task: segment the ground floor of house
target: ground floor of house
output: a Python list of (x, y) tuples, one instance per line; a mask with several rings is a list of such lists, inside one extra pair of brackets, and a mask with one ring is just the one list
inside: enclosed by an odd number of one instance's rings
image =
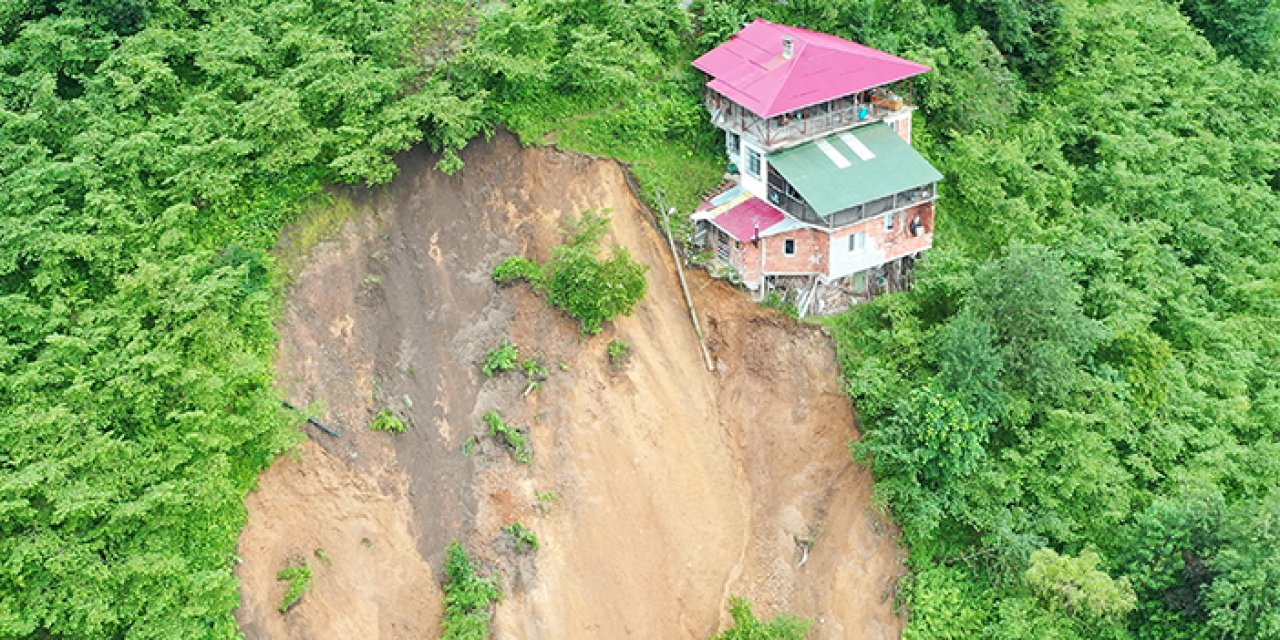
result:
[[(761, 291), (770, 279), (807, 277), (816, 283), (827, 283), (861, 275), (863, 280), (876, 269), (918, 255), (932, 246), (935, 218), (934, 202), (929, 201), (888, 211), (835, 228), (806, 224), (735, 186), (711, 198), (694, 214), (696, 243), (702, 247), (713, 268), (755, 291)], [(873, 280), (865, 286), (872, 289), (877, 284)]]

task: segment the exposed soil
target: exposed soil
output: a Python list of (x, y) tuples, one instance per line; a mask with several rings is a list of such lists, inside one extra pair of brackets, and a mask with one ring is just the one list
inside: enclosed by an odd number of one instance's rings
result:
[[(451, 178), (430, 170), (434, 158), (419, 149), (401, 158), (401, 175), (386, 189), (349, 191), (359, 213), (334, 240), (316, 247), (288, 297), (278, 358), (281, 391), (345, 433), (340, 440), (312, 431), (299, 459), (284, 459), (267, 472), (248, 502), (250, 521), (241, 538), (243, 601), (238, 617), (248, 638), (419, 638), (437, 635), (442, 608), (439, 581), (445, 546), (456, 538), (501, 577), (506, 591), (493, 622), (497, 638), (706, 638), (726, 624), (728, 596), (745, 594), (763, 617), (786, 611), (815, 620), (811, 638), (896, 638), (903, 621), (891, 611), (890, 595), (903, 570), (896, 529), (870, 507), (871, 474), (851, 461), (844, 444), (855, 435), (851, 408), (837, 381), (834, 353), (826, 335), (759, 307), (725, 284), (694, 274), (690, 280), (718, 369), (712, 374), (703, 364), (667, 248), (636, 201), (616, 163), (545, 149), (523, 149), (507, 134), (468, 148), (464, 172)], [(637, 312), (590, 339), (524, 287), (497, 288), (487, 274), (501, 258), (518, 252), (546, 259), (570, 213), (612, 208), (611, 237), (650, 267), (650, 294)], [(477, 363), (506, 336), (549, 367), (550, 378), (528, 394), (520, 373), (485, 380)], [(534, 464), (521, 465), (485, 433), (480, 416), (491, 409), (530, 432)], [(304, 599), (284, 615), (276, 611), (286, 587), (274, 577), (293, 555), (307, 557), (316, 577)], [(517, 555), (501, 528), (518, 520), (536, 531), (542, 546), (535, 554)], [(399, 436), (368, 430), (376, 412), (391, 407), (409, 424)], [(634, 355), (621, 369), (608, 363), (606, 346), (614, 337), (631, 344)]]

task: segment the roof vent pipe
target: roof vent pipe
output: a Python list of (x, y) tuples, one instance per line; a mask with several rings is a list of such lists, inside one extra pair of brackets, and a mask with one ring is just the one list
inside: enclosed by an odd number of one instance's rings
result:
[(791, 59), (794, 54), (794, 46), (793, 39), (789, 36), (783, 36), (783, 52), (782, 54), (784, 59)]

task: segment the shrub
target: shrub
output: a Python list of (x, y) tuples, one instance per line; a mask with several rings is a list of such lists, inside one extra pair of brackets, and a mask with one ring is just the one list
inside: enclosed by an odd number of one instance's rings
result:
[(514, 545), (514, 549), (517, 554), (523, 554), (529, 551), (537, 551), (540, 547), (540, 543), (535, 533), (521, 522), (515, 522), (502, 530), (511, 537)]
[(538, 507), (544, 516), (548, 514), (553, 503), (559, 501), (560, 495), (553, 491), (537, 492)]
[(599, 241), (609, 218), (588, 212), (583, 217), (580, 231), (566, 244), (556, 249), (546, 269), (548, 300), (552, 305), (560, 308), (579, 321), (585, 334), (595, 335), (601, 331), (603, 322), (621, 315), (630, 315), (647, 292), (646, 267), (632, 260), (629, 253), (619, 245), (613, 245), (609, 258), (599, 259)]
[(311, 572), (304, 558), (293, 558), (289, 564), (277, 574), (277, 580), (288, 582), (289, 587), (278, 609), (281, 614), (285, 613), (300, 600), (309, 587), (312, 579)]
[(714, 640), (804, 640), (811, 622), (786, 614), (780, 615), (769, 621), (760, 621), (753, 613), (751, 603), (743, 597), (733, 597), (730, 601), (730, 610), (734, 626), (717, 635)]
[(616, 369), (623, 367), (629, 360), (632, 354), (631, 347), (626, 342), (619, 339), (614, 339), (607, 345), (607, 353), (610, 364)]
[(489, 626), (493, 606), (501, 597), (501, 590), (493, 579), (480, 575), (462, 545), (456, 541), (447, 548), (447, 560), (445, 569), (446, 579), (444, 586), (445, 615), (443, 621), (442, 640), (486, 640), (489, 636)]
[(390, 432), (395, 433), (404, 433), (406, 429), (406, 425), (404, 421), (397, 416), (392, 409), (388, 408), (379, 412), (371, 426), (373, 430)]
[(795, 319), (799, 319), (799, 313), (798, 309), (794, 303), (787, 300), (775, 291), (770, 291), (760, 303), (762, 306), (779, 311)]
[(503, 285), (510, 284), (520, 281), (527, 282), (539, 291), (545, 286), (546, 275), (541, 265), (530, 259), (519, 255), (506, 258), (493, 269), (491, 276), (496, 283)]
[(517, 346), (505, 338), (501, 345), (486, 354), (482, 369), (486, 377), (492, 377), (500, 373), (514, 370), (519, 362)]
[(551, 261), (543, 267), (520, 255), (503, 260), (493, 272), (494, 281), (505, 283), (521, 279), (528, 281), (539, 291), (545, 293), (551, 305), (564, 311), (579, 321), (585, 334), (595, 335), (601, 331), (603, 323), (620, 315), (630, 315), (647, 292), (646, 267), (632, 260), (629, 253), (619, 245), (613, 246), (607, 258), (600, 258), (600, 243), (607, 229), (608, 217), (604, 214), (587, 210), (579, 220), (570, 221), (568, 241), (554, 249)]
[(545, 365), (535, 358), (531, 358), (522, 361), (520, 365), (522, 369), (531, 382), (537, 382), (546, 380), (549, 374), (549, 370)]
[(488, 411), (483, 416), (483, 420), (488, 424), (490, 436), (496, 438), (512, 449), (514, 457), (520, 462), (530, 465), (532, 458), (532, 450), (525, 435), (516, 429), (508, 425), (496, 411)]

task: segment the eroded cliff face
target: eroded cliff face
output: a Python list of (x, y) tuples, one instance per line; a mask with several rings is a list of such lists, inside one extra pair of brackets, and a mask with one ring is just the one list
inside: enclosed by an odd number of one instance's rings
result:
[[(291, 290), (281, 330), (277, 372), (281, 392), (300, 404), (314, 402), (324, 418), (345, 431), (342, 440), (315, 433), (297, 457), (285, 457), (266, 473), (248, 502), (250, 521), (241, 539), (242, 627), (249, 638), (418, 638), (438, 635), (442, 609), (439, 582), (445, 547), (456, 538), (502, 578), (505, 593), (494, 618), (494, 638), (706, 638), (724, 624), (729, 594), (748, 596), (762, 617), (785, 611), (815, 620), (814, 638), (895, 638), (904, 622), (891, 611), (890, 596), (903, 567), (895, 528), (871, 508), (871, 474), (850, 460), (844, 444), (856, 435), (830, 342), (821, 332), (760, 308), (729, 286), (694, 275), (690, 284), (708, 334), (717, 371), (706, 371), (664, 242), (634, 199), (618, 164), (547, 149), (524, 149), (503, 134), (467, 149), (463, 173), (450, 178), (431, 170), (432, 158), (420, 150), (401, 157), (402, 174), (385, 189), (348, 192), (358, 211), (335, 238), (314, 248)], [(635, 313), (590, 339), (524, 287), (496, 288), (487, 274), (501, 258), (518, 252), (544, 259), (560, 238), (564, 218), (588, 209), (612, 209), (611, 237), (649, 267), (650, 293)], [(477, 363), (505, 337), (549, 366), (549, 378), (530, 394), (518, 374), (486, 380)], [(534, 451), (533, 465), (521, 465), (485, 435), (481, 414), (492, 409), (529, 431)], [(286, 615), (276, 611), (286, 587), (274, 575), (295, 556), (306, 557), (315, 575), (311, 591)], [(542, 547), (534, 554), (518, 555), (501, 529), (518, 520), (537, 532)], [(405, 417), (409, 429), (400, 436), (368, 430), (375, 414), (388, 407)], [(624, 368), (611, 367), (604, 350), (613, 338), (630, 343), (634, 356)]]

